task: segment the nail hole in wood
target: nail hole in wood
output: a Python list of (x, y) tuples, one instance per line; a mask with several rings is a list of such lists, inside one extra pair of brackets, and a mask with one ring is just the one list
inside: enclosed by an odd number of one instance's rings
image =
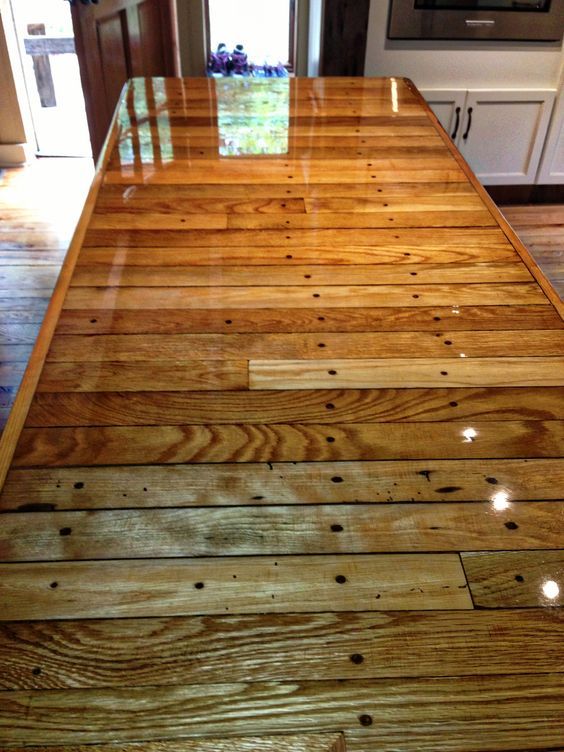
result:
[(335, 581), (339, 584), (343, 584), (347, 582), (347, 578), (343, 575), (338, 575), (335, 577)]
[(63, 537), (69, 536), (72, 532), (72, 529), (69, 527), (64, 527), (59, 530), (59, 535)]

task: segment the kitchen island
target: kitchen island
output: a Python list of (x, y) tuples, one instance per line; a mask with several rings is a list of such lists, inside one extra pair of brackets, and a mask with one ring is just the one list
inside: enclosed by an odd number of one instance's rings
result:
[(562, 305), (513, 232), (469, 171), (412, 84), (404, 79), (135, 79), (128, 85), (1, 447), (0, 606), (0, 749), (172, 752), (251, 751), (321, 752), (555, 750), (564, 741), (564, 551), (564, 325)]

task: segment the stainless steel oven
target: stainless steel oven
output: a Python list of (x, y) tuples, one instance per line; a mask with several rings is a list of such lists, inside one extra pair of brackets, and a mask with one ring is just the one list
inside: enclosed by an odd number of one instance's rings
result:
[(540, 41), (560, 41), (564, 30), (564, 0), (391, 0), (388, 33), (389, 39), (462, 39)]

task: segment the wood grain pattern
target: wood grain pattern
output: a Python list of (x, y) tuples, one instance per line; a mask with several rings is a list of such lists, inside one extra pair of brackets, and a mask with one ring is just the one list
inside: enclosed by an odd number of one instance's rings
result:
[[(512, 745), (514, 749), (559, 747), (564, 729), (561, 708), (564, 692), (561, 674), (538, 675), (420, 679), (403, 679), (399, 691), (397, 680), (376, 680), (352, 682), (236, 683), (121, 690), (59, 690), (33, 693), (15, 692), (0, 695), (0, 731), (12, 746), (24, 743), (78, 743), (162, 738), (162, 726), (166, 726), (168, 738), (247, 734), (295, 733), (305, 728), (342, 729), (348, 742), (353, 735), (357, 749), (374, 749), (375, 743), (383, 750), (405, 749), (409, 752), (432, 748), (431, 742), (453, 752), (463, 749), (487, 752), (497, 745)], [(469, 747), (468, 740), (478, 724), (481, 732)], [(51, 721), (54, 716), (59, 720), (56, 729)], [(503, 703), (503, 714), (497, 711)]]
[[(558, 612), (538, 609), (501, 610), (435, 611), (253, 615), (38, 622), (13, 622), (0, 624), (0, 688), (8, 690), (158, 686), (223, 682), (227, 663), (232, 681), (288, 681), (453, 676), (549, 673), (562, 665), (561, 644), (564, 627)], [(409, 650), (397, 650), (397, 643), (409, 644)], [(80, 662), (81, 672), (73, 670), (74, 662)], [(504, 637), (498, 641), (491, 638), (496, 634)], [(295, 651), (296, 640), (303, 650)], [(526, 643), (526, 652), (519, 648)]]
[(542, 550), (526, 552), (518, 550), (492, 554), (482, 552), (463, 554), (462, 559), (475, 604), (485, 608), (520, 607), (537, 605), (554, 607), (564, 605), (563, 575), (564, 571), (564, 553), (560, 551), (548, 551)]
[(534, 388), (414, 389), (341, 389), (277, 391), (227, 391), (224, 384), (223, 390), (209, 398), (209, 394), (194, 392), (74, 392), (60, 393), (38, 392), (32, 402), (26, 423), (28, 427), (112, 425), (157, 425), (205, 424), (304, 423), (324, 423), (329, 424), (370, 420), (374, 422), (430, 422), (469, 419), (487, 420), (544, 419), (564, 419), (564, 388), (557, 387), (540, 390)]
[(89, 363), (45, 363), (37, 389), (37, 393), (65, 391), (73, 392), (122, 391), (138, 391), (147, 389), (179, 391), (192, 390), (212, 391), (218, 389), (245, 389), (248, 385), (248, 367), (246, 361), (238, 360), (221, 362), (217, 361), (175, 360), (171, 361), (122, 363), (100, 363), (94, 370)]
[(45, 516), (44, 512), (3, 515), (0, 533), (0, 562), (158, 558), (181, 557), (287, 555), (309, 554), (405, 552), (485, 550), (502, 550), (517, 546), (521, 550), (544, 548), (557, 549), (561, 544), (564, 533), (564, 501), (509, 503), (506, 509), (496, 509), (495, 503), (387, 504), (357, 505), (337, 509), (334, 505), (280, 506), (233, 508), (62, 512)]
[(199, 462), (282, 462), (399, 459), (435, 459), (446, 454), (453, 459), (501, 458), (530, 457), (560, 457), (564, 435), (564, 421), (466, 421), (447, 423), (361, 423), (343, 424), (209, 425), (54, 428), (24, 428), (13, 461), (13, 467), (51, 466), (81, 466)]
[[(469, 609), (472, 605), (459, 556), (455, 554), (414, 554), (309, 556), (306, 572), (301, 556), (261, 557), (225, 557), (217, 558), (28, 563), (0, 565), (0, 593), (4, 605), (1, 620), (96, 618), (198, 614), (255, 613), (308, 613), (320, 611), (405, 610), (421, 608), (444, 609)], [(19, 596), (22, 591), (28, 593), (25, 601)]]
[[(306, 749), (308, 734), (316, 752), (336, 746), (359, 752), (509, 752), (558, 749), (564, 737), (562, 635), (564, 462), (564, 320), (562, 306), (529, 254), (440, 128), (413, 85), (404, 79), (134, 79), (126, 89), (94, 201), (89, 203), (42, 339), (33, 377), (4, 453), (7, 474), (0, 497), (0, 748), (116, 752)], [(6, 354), (23, 358), (48, 293), (49, 264), (31, 276), (14, 254), (50, 248), (49, 224), (13, 207), (6, 213), (15, 229), (0, 231), (0, 337), (9, 325)], [(3, 359), (0, 375), (15, 381), (21, 362)]]
[[(523, 330), (519, 331), (479, 332), (444, 332), (438, 337), (431, 332), (324, 333), (322, 338), (315, 334), (238, 334), (137, 335), (55, 336), (47, 356), (47, 362), (130, 362), (150, 360), (152, 354), (156, 361), (182, 361), (190, 357), (196, 360), (262, 360), (270, 355), (269, 361), (296, 359), (307, 367), (309, 360), (316, 358), (324, 361), (323, 368), (337, 367), (339, 358), (347, 359), (353, 369), (358, 366), (357, 358), (390, 358), (393, 362), (389, 367), (402, 370), (396, 359), (410, 355), (417, 348), (416, 362), (426, 359), (460, 360), (462, 352), (466, 358), (500, 357), (509, 347), (513, 358), (533, 358), (554, 356), (554, 365), (564, 358), (564, 330)], [(260, 367), (253, 363), (250, 370)]]
[(107, 508), (167, 507), (263, 504), (317, 504), (461, 501), (493, 501), (497, 498), (518, 501), (564, 499), (564, 459), (497, 460), (433, 460), (422, 462), (404, 461), (299, 463), (166, 465), (134, 467), (87, 467), (25, 470), (11, 469), (0, 497), (0, 510), (5, 511), (44, 511)]
[(184, 308), (215, 309), (225, 308), (248, 309), (283, 306), (290, 308), (352, 307), (405, 307), (463, 305), (496, 305), (501, 298), (509, 305), (545, 304), (546, 298), (536, 283), (451, 284), (411, 285), (407, 288), (403, 285), (344, 286), (290, 287), (220, 287), (208, 288), (194, 287), (172, 288), (167, 287), (131, 288), (110, 287), (92, 288), (73, 287), (69, 289), (64, 304), (65, 309), (99, 308), (148, 309)]
[(354, 267), (347, 265), (315, 265), (314, 269), (306, 265), (278, 266), (257, 266), (250, 277), (248, 268), (241, 266), (223, 268), (196, 266), (191, 265), (189, 256), (178, 254), (178, 266), (140, 266), (136, 257), (126, 257), (123, 266), (115, 264), (109, 269), (98, 266), (79, 266), (73, 276), (73, 286), (95, 287), (100, 286), (136, 287), (165, 286), (173, 287), (222, 285), (227, 286), (255, 286), (263, 284), (293, 285), (400, 284), (424, 284), (428, 282), (472, 283), (529, 281), (533, 278), (524, 267), (512, 262), (501, 262), (466, 264), (417, 264), (409, 265), (385, 264)]
[(459, 352), (458, 359), (449, 357), (412, 359), (400, 358), (353, 360), (289, 360), (253, 361), (249, 363), (250, 389), (267, 389), (292, 390), (305, 383), (312, 389), (346, 388), (367, 389), (398, 387), (402, 388), (449, 387), (470, 387), (480, 385), (491, 387), (513, 387), (517, 386), (548, 387), (562, 385), (564, 377), (564, 358), (511, 357), (497, 358), (469, 358)]
[(315, 310), (307, 309), (231, 309), (209, 310), (154, 309), (148, 312), (142, 310), (96, 309), (61, 311), (57, 330), (58, 334), (142, 334), (261, 332), (295, 332), (414, 331), (432, 331), (436, 334), (440, 326), (452, 331), (512, 330), (521, 328), (525, 316), (529, 327), (536, 329), (564, 329), (564, 322), (550, 305), (530, 305), (526, 306), (488, 306), (393, 308), (323, 308)]
[[(306, 732), (298, 735), (254, 736), (256, 737), (236, 737), (189, 739), (180, 739), (173, 741), (157, 741), (144, 743), (118, 744), (57, 746), (24, 748), (29, 752), (347, 752), (343, 735), (334, 733), (316, 734)], [(22, 748), (12, 748), (12, 752), (23, 752)]]

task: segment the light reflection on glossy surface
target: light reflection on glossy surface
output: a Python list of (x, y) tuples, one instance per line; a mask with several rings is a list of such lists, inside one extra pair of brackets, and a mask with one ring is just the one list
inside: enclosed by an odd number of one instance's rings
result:
[(497, 511), (502, 511), (507, 509), (511, 506), (509, 500), (509, 494), (505, 491), (499, 491), (493, 495), (491, 500), (493, 508)]
[(269, 155), (284, 154), (288, 152), (289, 136), (290, 85), (289, 79), (271, 80), (251, 79), (218, 79), (216, 83), (218, 110), (218, 125), (220, 141), (219, 150), (220, 156)]
[(560, 592), (559, 586), (557, 582), (553, 580), (548, 580), (543, 583), (542, 588), (543, 595), (547, 598), (553, 600), (557, 598)]
[(474, 428), (470, 427), (469, 427), (462, 431), (462, 436), (464, 437), (464, 441), (467, 442), (473, 442), (479, 433)]

